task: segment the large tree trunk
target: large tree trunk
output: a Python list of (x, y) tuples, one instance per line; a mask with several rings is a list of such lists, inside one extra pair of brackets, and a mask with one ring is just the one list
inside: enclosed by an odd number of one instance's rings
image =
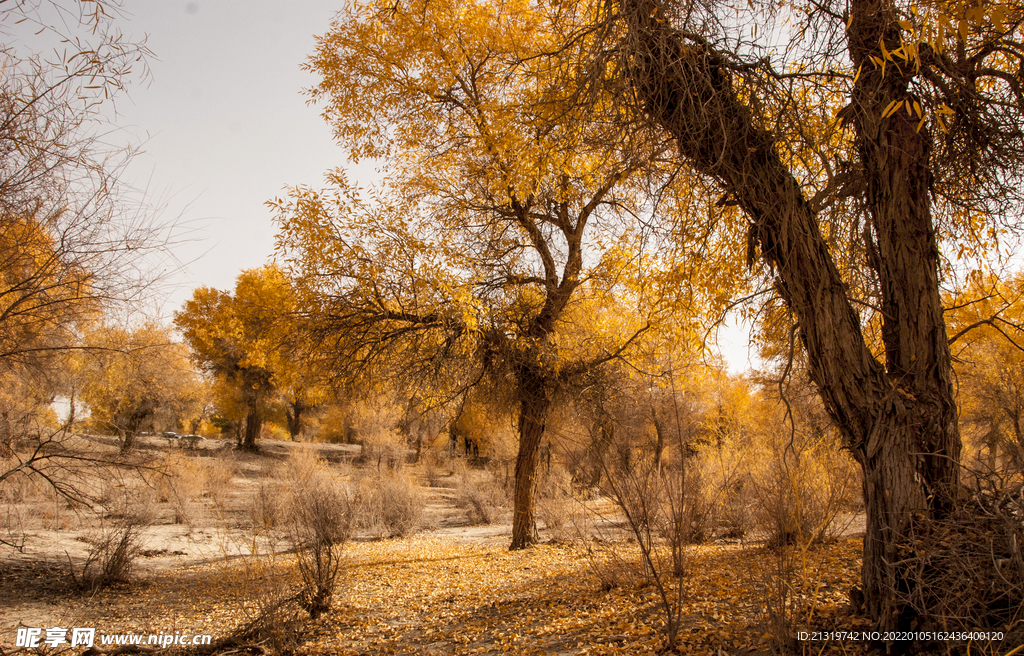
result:
[[(891, 589), (902, 585), (888, 564), (895, 562), (896, 543), (916, 512), (933, 517), (947, 512), (958, 482), (959, 439), (951, 380), (950, 360), (937, 280), (938, 253), (931, 221), (927, 145), (902, 113), (896, 123), (880, 121), (883, 106), (900, 88), (866, 64), (854, 100), (874, 238), (874, 257), (882, 294), (886, 364), (878, 362), (865, 343), (857, 314), (846, 294), (846, 286), (829, 253), (815, 214), (794, 176), (779, 159), (772, 136), (758, 127), (751, 111), (739, 98), (724, 60), (696, 35), (682, 36), (661, 19), (654, 0), (625, 0), (622, 7), (633, 50), (631, 79), (650, 116), (675, 138), (681, 155), (697, 172), (715, 179), (750, 218), (750, 256), (759, 246), (763, 260), (777, 272), (777, 287), (798, 322), (800, 338), (807, 352), (810, 373), (847, 446), (862, 465), (868, 518), (862, 581), (867, 608), (882, 630), (896, 630), (909, 619), (897, 605)], [(878, 0), (854, 0), (852, 30), (878, 28), (856, 21), (884, 21)], [(876, 48), (880, 32), (874, 31), (874, 44), (854, 44), (850, 47)]]
[(865, 500), (869, 518), (865, 544), (863, 583), (867, 610), (886, 629), (907, 629), (912, 618), (895, 605), (885, 586), (904, 587), (896, 572), (887, 572), (885, 564), (899, 561), (894, 541), (908, 529), (913, 513), (939, 518), (951, 510), (959, 480), (960, 443), (947, 332), (945, 328), (938, 281), (939, 256), (931, 212), (930, 134), (919, 126), (920, 118), (903, 110), (883, 118), (884, 110), (894, 101), (913, 101), (907, 90), (915, 70), (892, 67), (886, 74), (869, 59), (880, 55), (880, 43), (895, 50), (901, 44), (897, 16), (890, 0), (855, 0), (850, 3), (851, 17), (847, 33), (850, 56), (862, 72), (852, 92), (851, 106), (866, 186), (865, 198), (873, 234), (866, 235), (870, 263), (878, 276), (882, 305), (882, 333), (893, 412), (885, 425), (875, 428), (879, 435), (878, 453), (863, 449), (855, 452), (864, 469)]
[(516, 463), (512, 538), (510, 550), (523, 549), (537, 542), (535, 502), (540, 447), (551, 402), (549, 397), (551, 382), (542, 374), (532, 369), (519, 372), (517, 389), (520, 405), (520, 414), (518, 423), (519, 445)]
[(292, 441), (298, 441), (300, 435), (302, 430), (302, 413), (306, 406), (300, 401), (296, 401), (285, 408), (287, 430)]
[(241, 447), (244, 451), (254, 452), (258, 450), (256, 442), (260, 435), (263, 421), (262, 415), (258, 402), (248, 403), (244, 435)]

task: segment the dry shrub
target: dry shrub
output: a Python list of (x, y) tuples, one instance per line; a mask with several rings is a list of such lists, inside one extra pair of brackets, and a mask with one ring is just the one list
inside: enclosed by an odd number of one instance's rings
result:
[(233, 463), (194, 456), (184, 452), (173, 452), (166, 455), (156, 467), (164, 474), (155, 482), (160, 501), (169, 502), (175, 511), (174, 523), (193, 525), (205, 514), (211, 505), (216, 509), (222, 509), (225, 494), (236, 471)]
[(155, 516), (152, 492), (138, 481), (128, 481), (117, 486), (117, 493), (112, 492), (105, 509), (106, 515), (97, 534), (89, 540), (90, 549), (86, 559), (77, 575), (73, 563), (69, 573), (77, 587), (83, 590), (94, 591), (111, 584), (129, 582), (133, 566), (143, 547), (143, 532), (147, 526), (151, 525)]
[(464, 467), (458, 476), (457, 490), (455, 500), (457, 506), (466, 512), (470, 525), (492, 524), (498, 516), (508, 505), (508, 493), (491, 472), (487, 471), (475, 472)]
[(839, 519), (852, 509), (854, 499), (860, 487), (860, 480), (854, 461), (839, 446), (839, 439), (831, 428), (827, 433), (815, 433), (798, 430), (769, 437), (761, 455), (760, 465), (751, 475), (751, 483), (755, 496), (755, 522), (771, 545), (816, 543), (833, 540), (848, 526)]
[(80, 521), (82, 512), (102, 501), (104, 481), (140, 470), (139, 462), (120, 457), (115, 449), (96, 441), (75, 434), (72, 421), (55, 428), (39, 420), (22, 425), (8, 416), (6, 430), (10, 431), (0, 449), (0, 502), (5, 505), (3, 530), (9, 535), (0, 542), (15, 546), (22, 544), (24, 529), (39, 527), (55, 530), (71, 529)]
[(970, 472), (966, 476), (975, 486), (970, 498), (948, 517), (937, 521), (917, 516), (898, 547), (901, 558), (892, 566), (890, 579), (893, 583), (888, 593), (921, 626), (936, 630), (965, 632), (988, 630), (1006, 632), (1004, 645), (1013, 646), (1024, 642), (1024, 477), (1020, 474), (1002, 474)]
[(686, 561), (686, 548), (690, 541), (690, 528), (687, 521), (689, 501), (686, 497), (687, 481), (687, 459), (681, 459), (675, 464), (663, 462), (637, 450), (627, 464), (619, 462), (618, 466), (606, 466), (602, 490), (621, 510), (638, 551), (645, 581), (655, 588), (665, 619), (666, 648), (674, 648), (683, 618), (683, 590)]
[(434, 488), (444, 487), (453, 472), (451, 458), (446, 449), (442, 450), (430, 449), (422, 459), (424, 473), (429, 487)]
[(239, 572), (242, 577), (240, 581), (230, 583), (229, 587), (238, 587), (243, 613), (247, 621), (240, 627), (215, 645), (211, 652), (230, 647), (238, 647), (255, 644), (264, 645), (276, 653), (289, 653), (297, 646), (299, 631), (303, 617), (298, 601), (300, 586), (296, 569), (284, 561), (271, 542), (263, 549), (258, 535), (253, 535), (248, 557), (244, 559), (240, 570), (227, 569), (224, 576), (234, 577)]
[[(15, 546), (24, 543), (24, 531), (30, 526), (59, 531), (73, 528), (80, 520), (79, 513), (89, 506), (85, 503), (76, 503), (74, 498), (69, 498), (46, 479), (33, 473), (15, 471), (4, 479), (0, 488), (0, 499), (4, 504), (2, 527), (7, 534), (6, 538), (0, 539), (0, 543)], [(78, 498), (95, 503), (102, 501), (102, 493), (97, 490), (103, 486), (81, 474), (77, 474), (75, 484)], [(56, 476), (59, 480), (60, 472), (47, 472), (47, 476)]]
[(359, 511), (359, 525), (377, 538), (405, 537), (412, 534), (422, 526), (424, 511), (426, 504), (423, 491), (408, 478), (396, 472), (387, 472), (361, 478), (358, 487)]
[(288, 526), (290, 540), (297, 554), (297, 564), (302, 586), (298, 600), (300, 605), (314, 620), (329, 609), (342, 561), (342, 548), (349, 537), (355, 514), (355, 502), (349, 492), (346, 484), (328, 472), (323, 461), (315, 460), (313, 465), (307, 460), (290, 462), (290, 490), (288, 504)]
[[(254, 532), (245, 565), (246, 585), (256, 613), (245, 626), (229, 639), (234, 643), (269, 641), (280, 651), (287, 651), (295, 646), (299, 621), (299, 608), (315, 619), (330, 609), (343, 563), (343, 548), (350, 535), (356, 511), (355, 502), (343, 477), (348, 471), (330, 466), (313, 451), (303, 449), (292, 451), (284, 468), (282, 482), (263, 481), (253, 494), (250, 504)], [(297, 557), (294, 570), (282, 563), (274, 539), (264, 539), (282, 533)]]
[(146, 527), (135, 518), (125, 518), (101, 529), (98, 535), (90, 540), (91, 549), (77, 576), (72, 565), (71, 575), (76, 586), (83, 590), (93, 591), (111, 584), (129, 582), (134, 562), (139, 555), (143, 546), (141, 532)]
[(549, 468), (542, 477), (537, 492), (537, 514), (554, 541), (570, 541), (577, 533), (576, 528), (582, 508), (574, 496), (571, 475), (562, 467), (556, 464)]
[(248, 512), (254, 528), (266, 532), (270, 531), (278, 527), (282, 520), (283, 515), (286, 509), (285, 502), (282, 498), (282, 492), (281, 485), (274, 482), (264, 480), (260, 482), (250, 498), (248, 506)]
[(351, 411), (351, 422), (357, 438), (362, 444), (361, 460), (364, 465), (373, 466), (379, 471), (383, 468), (392, 470), (400, 468), (405, 462), (407, 450), (406, 441), (399, 429), (405, 411), (400, 406), (381, 397), (377, 397), (355, 405)]
[(840, 436), (824, 413), (819, 400), (806, 390), (796, 390), (788, 403), (764, 400), (759, 411), (766, 420), (757, 430), (749, 430), (728, 445), (732, 454), (741, 453), (743, 458), (735, 479), (735, 496), (742, 499), (753, 527), (752, 533), (767, 550), (751, 571), (754, 587), (760, 589), (766, 633), (777, 651), (787, 653), (796, 648), (796, 626), (811, 613), (815, 596), (813, 588), (823, 566), (816, 558), (815, 545), (835, 539), (847, 528), (860, 487), (860, 474), (852, 458), (841, 450)]

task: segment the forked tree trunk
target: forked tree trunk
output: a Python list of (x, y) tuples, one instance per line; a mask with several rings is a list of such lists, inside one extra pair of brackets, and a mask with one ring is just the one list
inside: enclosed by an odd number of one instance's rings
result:
[[(954, 502), (958, 481), (959, 443), (948, 346), (937, 280), (938, 252), (931, 220), (927, 143), (903, 113), (895, 122), (882, 122), (883, 105), (905, 91), (892, 70), (886, 80), (867, 63), (853, 97), (861, 156), (866, 173), (864, 201), (870, 212), (874, 237), (869, 246), (881, 288), (886, 361), (883, 367), (866, 345), (858, 317), (819, 228), (818, 217), (805, 198), (796, 179), (779, 158), (772, 136), (758, 127), (751, 111), (739, 98), (724, 60), (700, 36), (678, 34), (663, 20), (654, 0), (624, 0), (622, 7), (633, 55), (629, 75), (650, 116), (675, 138), (681, 155), (697, 172), (715, 179), (751, 220), (749, 256), (760, 255), (777, 273), (777, 287), (797, 320), (812, 376), (828, 411), (842, 432), (845, 445), (862, 465), (868, 522), (861, 582), (868, 611), (881, 630), (898, 630), (912, 619), (893, 592), (910, 584), (899, 580), (890, 564), (896, 561), (897, 542), (915, 515), (942, 516)], [(853, 0), (851, 30), (867, 35), (860, 41), (850, 39), (855, 58), (874, 49), (887, 34), (886, 0)]]
[(519, 373), (518, 394), (520, 405), (520, 414), (518, 423), (519, 445), (516, 462), (513, 519), (511, 550), (522, 549), (536, 543), (538, 538), (535, 507), (540, 447), (551, 403), (549, 396), (551, 382), (537, 371), (530, 369)]

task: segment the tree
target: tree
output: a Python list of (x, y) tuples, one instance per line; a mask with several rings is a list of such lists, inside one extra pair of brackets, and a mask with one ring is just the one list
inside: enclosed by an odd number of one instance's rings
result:
[[(100, 138), (104, 122), (100, 112), (101, 103), (117, 94), (133, 76), (133, 64), (143, 63), (148, 52), (144, 45), (122, 37), (107, 14), (109, 2), (91, 3), (92, 14), (83, 6), (77, 27), (91, 31), (87, 37), (61, 33), (38, 17), (38, 10), (49, 3), (20, 2), (0, 8), (0, 23), (6, 31), (16, 22), (65, 40), (64, 56), (57, 60), (21, 53), (15, 40), (0, 48), (0, 299), (0, 366), (46, 366), (47, 357), (61, 350), (77, 348), (77, 330), (103, 310), (132, 301), (150, 283), (145, 260), (167, 241), (166, 228), (156, 224), (118, 178), (133, 154), (132, 148), (114, 149)], [(64, 16), (64, 27), (73, 32), (76, 24)]]
[(269, 405), (278, 386), (276, 376), (287, 359), (282, 351), (284, 328), (293, 300), (290, 283), (281, 269), (271, 264), (261, 268), (243, 271), (237, 279), (234, 294), (205, 287), (196, 289), (181, 311), (175, 313), (174, 323), (182, 333), (196, 362), (239, 396), (245, 413), (245, 430), (241, 447), (254, 452)]
[(285, 417), (285, 427), (292, 441), (299, 440), (306, 425), (305, 418), (308, 412), (314, 410), (326, 402), (329, 396), (329, 391), (324, 374), (315, 358), (316, 348), (308, 342), (308, 334), (300, 329), (294, 317), (281, 316), (278, 321), (277, 331), (280, 341), (279, 347), (280, 355), (277, 360), (274, 378)]
[[(168, 243), (169, 226), (159, 224), (144, 203), (118, 178), (135, 150), (130, 146), (117, 148), (102, 110), (134, 79), (149, 53), (144, 43), (122, 36), (115, 23), (116, 1), (62, 3), (30, 0), (0, 3), (0, 31), (4, 36), (0, 51), (0, 386), (1, 448), (5, 462), (0, 471), (0, 484), (24, 475), (40, 478), (71, 503), (88, 500), (83, 473), (125, 464), (105, 453), (89, 453), (87, 444), (74, 438), (74, 395), (71, 416), (60, 425), (47, 409), (56, 396), (70, 392), (67, 377), (71, 355), (84, 349), (79, 336), (104, 311), (127, 311), (154, 280), (149, 273), (160, 248)], [(49, 56), (32, 51), (29, 31), (59, 47)], [(61, 15), (46, 15), (51, 8)]]
[[(791, 47), (769, 50), (779, 42), (747, 39), (747, 22), (732, 18), (749, 10), (742, 3), (720, 5), (654, 0), (620, 0), (590, 26), (592, 77), (567, 85), (575, 90), (600, 77), (622, 83), (620, 99), (658, 130), (674, 138), (678, 161), (719, 190), (722, 203), (739, 206), (749, 221), (748, 258), (761, 262), (795, 319), (800, 344), (806, 352), (809, 373), (848, 448), (862, 466), (868, 521), (861, 581), (868, 611), (884, 631), (908, 626), (914, 615), (896, 602), (892, 590), (897, 544), (916, 516), (941, 519), (958, 504), (961, 445), (940, 285), (941, 271), (952, 272), (957, 257), (982, 257), (1005, 225), (1016, 229), (1024, 139), (1021, 116), (1021, 9), (1011, 4), (905, 3), (895, 0), (801, 3), (778, 15), (773, 3), (751, 4), (748, 14), (775, 40), (773, 16), (795, 18)], [(878, 325), (877, 350), (869, 330)]]
[(144, 429), (154, 430), (161, 413), (169, 410), (183, 416), (195, 399), (191, 398), (198, 384), (197, 377), (190, 364), (187, 351), (181, 343), (174, 343), (166, 330), (154, 324), (145, 324), (132, 330), (109, 326), (97, 327), (87, 334), (84, 342), (87, 348), (80, 359), (83, 379), (81, 398), (89, 408), (91, 423), (102, 430), (111, 431), (120, 437), (122, 453), (127, 452), (133, 447), (137, 435)]
[[(380, 1), (351, 6), (320, 39), (308, 67), (323, 78), (312, 93), (351, 159), (378, 158), (390, 176), (365, 202), (340, 171), (328, 175), (329, 189), (292, 188), (289, 199), (278, 201), (281, 253), (292, 266), (314, 322), (330, 329), (326, 338), (341, 370), (366, 373), (377, 367), (432, 381), (433, 397), (458, 396), (485, 379), (510, 395), (519, 412), (512, 548), (523, 548), (535, 541), (534, 500), (539, 450), (556, 389), (578, 374), (622, 355), (672, 303), (682, 306), (701, 293), (654, 281), (639, 284), (652, 271), (674, 270), (673, 248), (630, 217), (674, 217), (680, 230), (703, 234), (682, 210), (692, 196), (667, 184), (672, 172), (659, 167), (660, 141), (629, 138), (611, 118), (614, 107), (584, 109), (546, 100), (560, 68), (574, 66), (580, 53), (568, 47), (550, 60), (538, 56), (561, 42), (580, 17), (556, 10), (508, 3), (418, 2), (398, 6)], [(576, 343), (570, 337), (573, 322), (586, 321), (581, 306), (599, 307), (620, 293), (631, 300), (622, 331), (598, 331)], [(731, 268), (724, 266), (715, 285), (729, 286)], [(704, 256), (711, 260), (720, 254), (710, 245)]]
[(974, 448), (974, 465), (990, 472), (1024, 471), (1024, 371), (1021, 366), (1024, 355), (1022, 309), (1022, 277), (1020, 273), (1002, 281), (995, 275), (972, 272), (964, 291), (946, 299), (948, 321), (956, 366), (960, 407), (960, 423), (966, 444)]

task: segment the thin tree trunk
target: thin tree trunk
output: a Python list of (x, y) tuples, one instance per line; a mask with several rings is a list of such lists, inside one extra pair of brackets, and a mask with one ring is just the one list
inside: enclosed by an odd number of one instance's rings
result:
[(520, 415), (518, 424), (519, 446), (516, 463), (512, 539), (510, 550), (522, 549), (536, 543), (538, 539), (536, 523), (535, 501), (540, 447), (550, 406), (549, 391), (550, 382), (535, 370), (520, 372), (518, 390), (520, 402)]
[[(662, 423), (657, 416), (657, 414), (652, 405), (651, 410), (651, 419), (656, 435), (656, 440), (654, 458), (655, 468), (660, 472), (665, 447), (664, 428)], [(684, 460), (687, 454), (681, 450), (680, 455)]]
[(588, 489), (594, 489), (600, 485), (606, 466), (606, 459), (611, 446), (614, 442), (614, 425), (604, 417), (599, 421), (598, 432), (598, 437), (592, 444), (588, 451), (592, 460), (586, 483)]

